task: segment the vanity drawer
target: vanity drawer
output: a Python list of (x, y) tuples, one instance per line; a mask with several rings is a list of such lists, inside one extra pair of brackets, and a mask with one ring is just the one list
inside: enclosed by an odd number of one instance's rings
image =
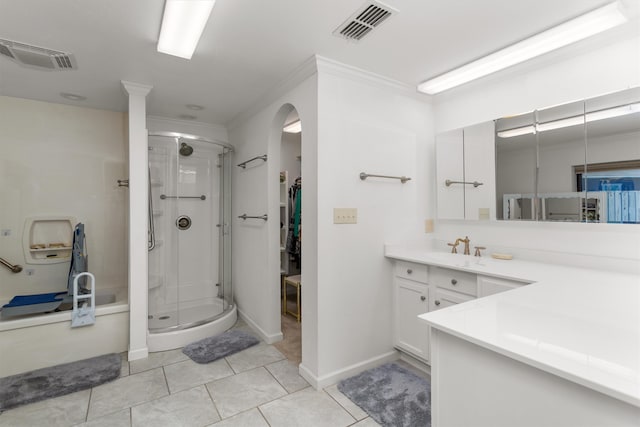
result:
[(475, 274), (454, 270), (437, 267), (431, 267), (431, 283), (441, 288), (448, 289), (474, 296), (477, 296), (477, 277)]
[(414, 263), (403, 261), (395, 261), (395, 276), (423, 283), (427, 283), (428, 275), (428, 270), (426, 265)]
[(432, 296), (430, 300), (430, 311), (434, 311), (454, 305), (473, 300), (475, 299), (474, 297), (457, 292), (452, 292), (447, 290), (441, 289), (436, 289)]

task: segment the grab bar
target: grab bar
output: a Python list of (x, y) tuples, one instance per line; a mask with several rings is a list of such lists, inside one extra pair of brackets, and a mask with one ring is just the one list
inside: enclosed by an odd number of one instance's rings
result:
[(164, 200), (165, 199), (175, 198), (180, 199), (198, 199), (205, 200), (206, 198), (206, 196), (205, 195), (197, 196), (169, 196), (162, 194), (161, 196), (160, 194), (160, 199)]
[(265, 154), (263, 155), (257, 156), (255, 157), (238, 164), (237, 166), (242, 168), (245, 169), (247, 164), (255, 160), (263, 160), (265, 163), (267, 160), (267, 155)]
[(408, 181), (412, 179), (410, 177), (400, 176), (401, 177), (394, 176), (380, 175), (372, 174), (368, 174), (364, 172), (361, 172), (359, 176), (361, 180), (365, 180), (369, 177), (375, 177), (392, 179), (396, 179), (400, 180), (402, 184), (406, 183)]
[(268, 219), (268, 215), (266, 214), (259, 216), (249, 216), (246, 214), (244, 214), (237, 217), (240, 218), (244, 220), (249, 219), (261, 219), (265, 221), (269, 220)]
[(152, 251), (156, 245), (155, 237), (154, 222), (153, 209), (152, 194), (151, 175), (150, 166), (148, 169), (148, 219), (149, 223), (148, 234), (148, 252)]
[(447, 179), (445, 182), (445, 184), (447, 187), (453, 184), (473, 185), (474, 187), (475, 188), (476, 188), (484, 183), (476, 181), (471, 182), (459, 181), (452, 181)]
[(13, 265), (7, 261), (2, 258), (0, 258), (0, 264), (4, 265), (6, 267), (14, 273), (18, 273), (22, 271), (23, 267), (22, 266), (17, 264), (15, 265)]

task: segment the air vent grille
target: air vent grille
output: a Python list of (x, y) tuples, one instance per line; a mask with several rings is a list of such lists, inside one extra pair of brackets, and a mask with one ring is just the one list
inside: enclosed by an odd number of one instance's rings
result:
[(22, 66), (29, 68), (52, 71), (57, 70), (68, 70), (77, 69), (75, 58), (72, 54), (40, 47), (9, 40), (0, 39), (0, 53)]
[(337, 28), (333, 34), (337, 36), (342, 37), (349, 40), (358, 41), (368, 34), (391, 16), (396, 10), (379, 2), (373, 1), (366, 3)]

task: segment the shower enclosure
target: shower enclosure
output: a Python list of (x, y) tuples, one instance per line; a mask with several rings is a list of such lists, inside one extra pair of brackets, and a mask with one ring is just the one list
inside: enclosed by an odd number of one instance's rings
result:
[(180, 347), (194, 340), (222, 332), (235, 323), (236, 313), (233, 300), (231, 277), (231, 233), (230, 226), (231, 204), (231, 185), (230, 180), (232, 147), (227, 144), (189, 135), (165, 132), (149, 134), (149, 228), (148, 341), (151, 352)]

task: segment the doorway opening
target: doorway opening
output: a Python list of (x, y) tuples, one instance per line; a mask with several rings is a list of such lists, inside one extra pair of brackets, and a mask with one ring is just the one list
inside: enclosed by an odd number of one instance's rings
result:
[(297, 110), (293, 108), (284, 121), (280, 140), (279, 209), (280, 213), (279, 226), (280, 280), (279, 284), (281, 301), (281, 328), (283, 335), (283, 340), (274, 345), (293, 363), (300, 365), (302, 357), (302, 347), (301, 342), (303, 314), (302, 309), (302, 253), (301, 249), (302, 235), (302, 196), (303, 192), (302, 179), (302, 162), (301, 151), (302, 129), (301, 122)]

